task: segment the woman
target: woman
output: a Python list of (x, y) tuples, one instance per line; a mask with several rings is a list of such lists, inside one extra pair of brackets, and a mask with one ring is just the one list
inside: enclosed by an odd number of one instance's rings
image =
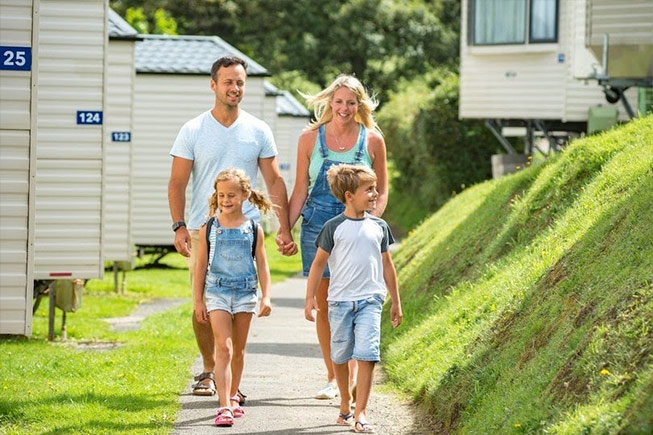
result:
[[(314, 107), (315, 119), (300, 136), (298, 143), (296, 182), (289, 203), (289, 216), (291, 229), (301, 215), (303, 219), (300, 236), (304, 277), (307, 276), (316, 253), (315, 239), (326, 221), (343, 212), (345, 207), (331, 194), (326, 177), (327, 170), (334, 164), (346, 163), (367, 165), (373, 169), (377, 177), (378, 198), (376, 208), (369, 212), (380, 217), (385, 209), (388, 197), (388, 184), (385, 142), (373, 117), (373, 112), (377, 105), (357, 78), (347, 75), (340, 75), (325, 89), (313, 96), (305, 96), (309, 105)], [(329, 271), (327, 266), (315, 297), (319, 308), (316, 318), (316, 329), (322, 354), (327, 370), (327, 386), (317, 393), (316, 399), (332, 399), (338, 395), (333, 367), (330, 356), (330, 333), (328, 319), (327, 293), (329, 285)], [(356, 371), (355, 361), (350, 361), (350, 385), (355, 385)]]

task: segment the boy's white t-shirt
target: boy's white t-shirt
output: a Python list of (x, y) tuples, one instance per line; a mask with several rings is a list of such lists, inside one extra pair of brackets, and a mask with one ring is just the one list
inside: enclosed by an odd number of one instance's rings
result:
[[(220, 171), (230, 168), (238, 168), (245, 171), (254, 186), (258, 172), (258, 159), (277, 156), (277, 149), (271, 130), (266, 123), (241, 109), (237, 120), (228, 127), (222, 126), (208, 111), (189, 121), (181, 128), (170, 152), (172, 156), (193, 160), (192, 173), (192, 193), (190, 209), (187, 225), (189, 229), (199, 229), (206, 220), (208, 213), (208, 200), (214, 191), (213, 182)], [(243, 212), (247, 217), (258, 221), (260, 217), (259, 210), (246, 200), (243, 205)]]
[(382, 254), (388, 250), (388, 246), (394, 242), (393, 236), (386, 222), (382, 219), (366, 213), (365, 217), (358, 219), (350, 218), (342, 214), (331, 219), (325, 223), (315, 242), (317, 246), (330, 253), (328, 264), (330, 271), (330, 280), (327, 301), (354, 301), (364, 299), (378, 294), (385, 298), (386, 287), (383, 275)]

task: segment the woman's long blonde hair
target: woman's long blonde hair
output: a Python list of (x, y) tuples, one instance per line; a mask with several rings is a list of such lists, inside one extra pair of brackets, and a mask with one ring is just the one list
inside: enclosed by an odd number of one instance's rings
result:
[(233, 181), (239, 184), (243, 192), (249, 193), (249, 201), (266, 215), (272, 209), (273, 205), (264, 193), (256, 190), (253, 190), (248, 176), (243, 170), (235, 168), (230, 168), (220, 172), (215, 179), (213, 184), (214, 192), (209, 199), (209, 215), (210, 217), (215, 215), (218, 209), (218, 198), (217, 183), (225, 181)]
[(358, 111), (355, 117), (355, 121), (363, 125), (367, 128), (382, 133), (373, 116), (374, 111), (378, 105), (377, 100), (368, 94), (365, 88), (359, 80), (355, 76), (341, 74), (328, 87), (314, 95), (301, 94), (306, 100), (309, 107), (313, 107), (316, 119), (308, 124), (307, 129), (316, 129), (332, 120), (333, 116), (331, 105), (335, 92), (344, 85), (356, 95), (359, 104)]

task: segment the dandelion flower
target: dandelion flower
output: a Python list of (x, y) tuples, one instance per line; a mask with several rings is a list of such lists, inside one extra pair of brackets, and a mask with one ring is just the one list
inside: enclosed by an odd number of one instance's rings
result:
[(600, 371), (600, 373), (601, 375), (606, 376), (610, 374), (610, 372), (606, 369), (605, 368)]

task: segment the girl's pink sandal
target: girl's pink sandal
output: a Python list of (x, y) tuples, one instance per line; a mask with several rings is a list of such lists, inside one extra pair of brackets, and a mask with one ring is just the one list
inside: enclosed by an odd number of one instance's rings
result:
[(234, 415), (232, 411), (229, 407), (222, 407), (217, 409), (217, 415), (214, 421), (215, 426), (224, 427), (229, 427), (233, 425), (234, 421)]
[[(245, 412), (243, 408), (239, 405), (236, 406), (231, 408), (232, 413), (234, 418), (240, 418), (244, 416)], [(238, 395), (236, 394), (230, 398), (231, 402), (234, 402), (239, 403), (240, 399)]]

